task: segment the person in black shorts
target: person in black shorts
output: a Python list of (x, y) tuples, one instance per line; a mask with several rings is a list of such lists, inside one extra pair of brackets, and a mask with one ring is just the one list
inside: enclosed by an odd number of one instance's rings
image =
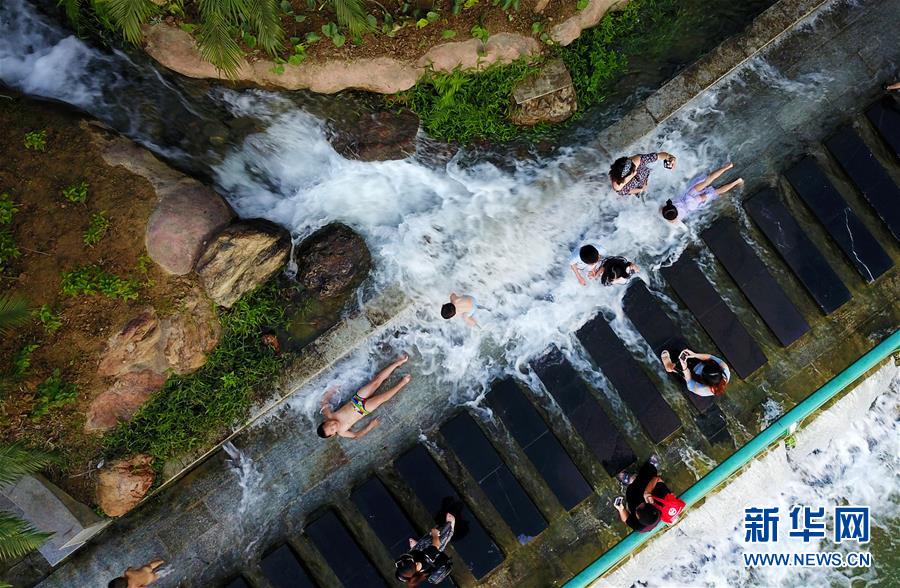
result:
[(445, 518), (445, 523), (440, 529), (436, 527), (430, 530), (430, 534), (423, 537), (417, 541), (413, 538), (409, 538), (410, 551), (402, 555), (395, 561), (396, 575), (397, 580), (411, 586), (417, 586), (427, 580), (430, 584), (439, 584), (448, 576), (452, 568), (452, 561), (444, 552), (453, 535), (456, 521), (455, 516), (448, 512)]

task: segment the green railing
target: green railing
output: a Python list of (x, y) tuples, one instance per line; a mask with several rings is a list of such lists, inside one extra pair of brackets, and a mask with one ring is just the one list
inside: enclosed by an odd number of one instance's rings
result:
[[(705, 497), (746, 464), (768, 449), (795, 426), (888, 357), (900, 349), (900, 331), (899, 329), (881, 343), (865, 354), (796, 406), (769, 426), (692, 486), (680, 496), (689, 507)], [(612, 568), (665, 527), (661, 525), (649, 533), (633, 532), (610, 549), (566, 584), (565, 588), (585, 588)]]

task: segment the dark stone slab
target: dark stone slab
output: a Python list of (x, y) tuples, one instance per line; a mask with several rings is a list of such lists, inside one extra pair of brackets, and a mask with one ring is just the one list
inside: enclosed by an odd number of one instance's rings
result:
[(457, 518), (457, 532), (451, 543), (476, 578), (481, 578), (503, 562), (504, 554), (491, 538), (481, 524), (466, 506), (451, 483), (423, 445), (416, 445), (395, 461), (395, 467), (405, 481), (413, 490), (426, 509), (437, 518), (448, 511), (452, 512)]
[[(676, 357), (680, 351), (688, 347), (686, 340), (682, 333), (660, 306), (658, 302), (650, 292), (642, 280), (633, 280), (624, 298), (624, 310), (628, 317), (653, 350), (656, 359), (663, 350), (669, 350), (670, 354)], [(710, 410), (718, 408), (713, 397), (702, 397), (687, 391), (681, 382), (678, 386), (682, 393), (701, 414), (705, 413)]]
[(333, 510), (327, 510), (324, 514), (307, 526), (305, 532), (315, 546), (320, 552), (342, 584), (346, 588), (353, 588), (357, 586), (388, 586), (369, 559)]
[(455, 454), (471, 474), (512, 531), (523, 544), (539, 534), (548, 526), (546, 521), (483, 432), (469, 414), (461, 413), (444, 424), (441, 428), (441, 433)]
[(419, 537), (413, 525), (386, 488), (378, 478), (373, 476), (352, 491), (351, 499), (365, 518), (375, 534), (391, 555), (398, 556), (408, 550), (408, 539)]
[(535, 409), (513, 381), (507, 379), (495, 382), (489, 395), (487, 404), (503, 422), (566, 510), (571, 509), (591, 494), (591, 488), (562, 446)]
[(845, 125), (826, 141), (825, 145), (836, 160), (896, 239), (900, 240), (900, 190), (868, 147), (850, 125)]
[(250, 584), (242, 577), (238, 576), (223, 587), (226, 588), (251, 588)]
[[(549, 392), (553, 395), (563, 412), (583, 439), (588, 447), (610, 475), (614, 476), (635, 462), (636, 458), (625, 437), (617, 428), (588, 390), (576, 371), (556, 348), (531, 365)], [(652, 404), (654, 399), (650, 397), (650, 402), (643, 407), (644, 414), (649, 415), (661, 408)], [(676, 417), (676, 429), (681, 426)], [(662, 412), (669, 408), (666, 404)]]
[(633, 413), (654, 443), (659, 443), (680, 429), (681, 423), (674, 411), (665, 402), (654, 384), (628, 350), (615, 334), (602, 315), (597, 315), (578, 330), (577, 336), (601, 371), (605, 374), (625, 403)]
[(808, 156), (789, 169), (785, 175), (798, 194), (837, 244), (848, 260), (867, 282), (872, 282), (892, 267), (893, 262), (868, 229), (857, 216), (818, 166), (813, 158)]
[[(283, 544), (263, 557), (260, 564), (263, 574), (274, 588), (313, 588), (315, 584), (289, 545)], [(244, 581), (241, 577), (235, 581)]]
[(759, 192), (744, 202), (744, 206), (750, 216), (770, 241), (824, 313), (828, 315), (851, 299), (850, 293), (818, 249), (806, 234), (773, 189), (769, 188)]
[(700, 234), (703, 239), (734, 280), (763, 320), (783, 345), (787, 346), (809, 331), (809, 326), (805, 319), (771, 275), (764, 264), (759, 258), (742, 235), (733, 220), (722, 218)]
[(764, 365), (768, 360), (758, 345), (737, 317), (727, 306), (693, 259), (683, 256), (676, 263), (661, 270), (662, 274), (721, 351), (726, 361), (740, 377), (745, 378)]
[(900, 107), (897, 102), (891, 96), (884, 96), (877, 102), (871, 105), (866, 111), (866, 116), (878, 132), (894, 153), (896, 157), (900, 158)]

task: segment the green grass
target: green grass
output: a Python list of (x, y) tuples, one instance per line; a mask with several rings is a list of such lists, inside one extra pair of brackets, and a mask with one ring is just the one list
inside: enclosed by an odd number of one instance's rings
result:
[[(509, 64), (495, 65), (480, 72), (429, 73), (412, 88), (389, 100), (392, 105), (407, 106), (419, 116), (426, 131), (433, 138), (467, 144), (482, 139), (505, 143), (517, 137), (533, 138), (547, 134), (551, 127), (546, 124), (531, 128), (517, 127), (506, 120), (513, 87), (530, 73), (540, 68), (542, 58), (529, 63), (521, 60)], [(632, 0), (622, 10), (608, 13), (595, 28), (584, 31), (578, 39), (567, 47), (554, 47), (548, 56), (562, 58), (571, 73), (580, 111), (571, 120), (575, 120), (588, 108), (604, 101), (628, 67), (629, 55), (660, 55), (685, 26), (679, 15), (677, 0)], [(542, 30), (538, 27), (533, 31), (537, 34)], [(478, 30), (479, 36), (487, 31)]]
[(223, 331), (220, 342), (201, 369), (189, 375), (170, 377), (160, 391), (127, 423), (122, 423), (105, 438), (105, 449), (108, 456), (113, 457), (140, 452), (149, 454), (158, 460), (166, 460), (218, 440), (224, 428), (233, 425), (246, 416), (256, 390), (264, 389), (274, 381), (285, 361), (285, 356), (278, 356), (261, 342), (262, 329), (285, 326), (283, 306), (279, 299), (280, 287), (271, 283), (243, 297), (229, 310), (220, 314)]
[(45, 152), (46, 150), (46, 141), (47, 135), (45, 130), (41, 130), (39, 131), (32, 131), (25, 134), (23, 142), (25, 148), (31, 150)]
[(100, 294), (112, 298), (118, 298), (124, 301), (138, 299), (140, 283), (133, 279), (124, 279), (105, 271), (96, 264), (83, 266), (71, 271), (61, 273), (61, 292), (68, 296)]
[(73, 203), (83, 203), (87, 201), (89, 184), (84, 180), (62, 189), (62, 194), (65, 199)]
[(77, 396), (77, 387), (73, 384), (65, 381), (61, 377), (59, 369), (55, 369), (50, 377), (44, 382), (37, 386), (36, 395), (36, 402), (31, 414), (32, 420), (39, 420), (53, 409), (69, 404), (74, 403)]
[(107, 232), (109, 228), (110, 224), (109, 220), (105, 212), (92, 214), (89, 225), (83, 236), (83, 241), (88, 247), (92, 247), (100, 242)]

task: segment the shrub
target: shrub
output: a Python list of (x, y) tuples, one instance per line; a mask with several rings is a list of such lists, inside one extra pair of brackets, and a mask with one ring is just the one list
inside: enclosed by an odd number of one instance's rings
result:
[(286, 323), (277, 284), (269, 284), (241, 298), (231, 309), (221, 314), (222, 334), (219, 344), (201, 369), (189, 375), (170, 377), (160, 391), (127, 423), (121, 424), (105, 438), (106, 453), (111, 457), (138, 452), (148, 453), (159, 460), (166, 460), (209, 442), (226, 427), (230, 426), (247, 414), (255, 390), (267, 388), (276, 378), (286, 358), (278, 355), (261, 341), (261, 329), (283, 327)]
[(86, 202), (88, 194), (88, 188), (89, 186), (86, 181), (82, 180), (63, 189), (62, 192), (63, 197), (69, 201), (75, 203), (82, 203)]
[(7, 224), (11, 223), (13, 215), (19, 212), (19, 210), (15, 205), (10, 195), (4, 192), (5, 193), (0, 194), (0, 224)]
[(39, 131), (33, 131), (26, 133), (23, 142), (26, 149), (43, 152), (46, 151), (46, 130), (41, 130)]
[(99, 243), (108, 230), (110, 224), (105, 212), (101, 212), (93, 214), (90, 220), (89, 226), (83, 236), (83, 241), (87, 246), (91, 247)]
[(44, 382), (37, 386), (36, 395), (36, 403), (31, 413), (32, 420), (38, 420), (44, 416), (52, 409), (73, 403), (77, 396), (77, 387), (73, 384), (65, 381), (61, 378), (59, 369), (55, 369), (50, 377)]
[(140, 283), (132, 279), (124, 279), (106, 272), (96, 264), (90, 264), (68, 272), (63, 272), (61, 276), (61, 292), (68, 296), (74, 296), (82, 294), (91, 295), (101, 294), (110, 298), (118, 298), (125, 301), (138, 299)]

